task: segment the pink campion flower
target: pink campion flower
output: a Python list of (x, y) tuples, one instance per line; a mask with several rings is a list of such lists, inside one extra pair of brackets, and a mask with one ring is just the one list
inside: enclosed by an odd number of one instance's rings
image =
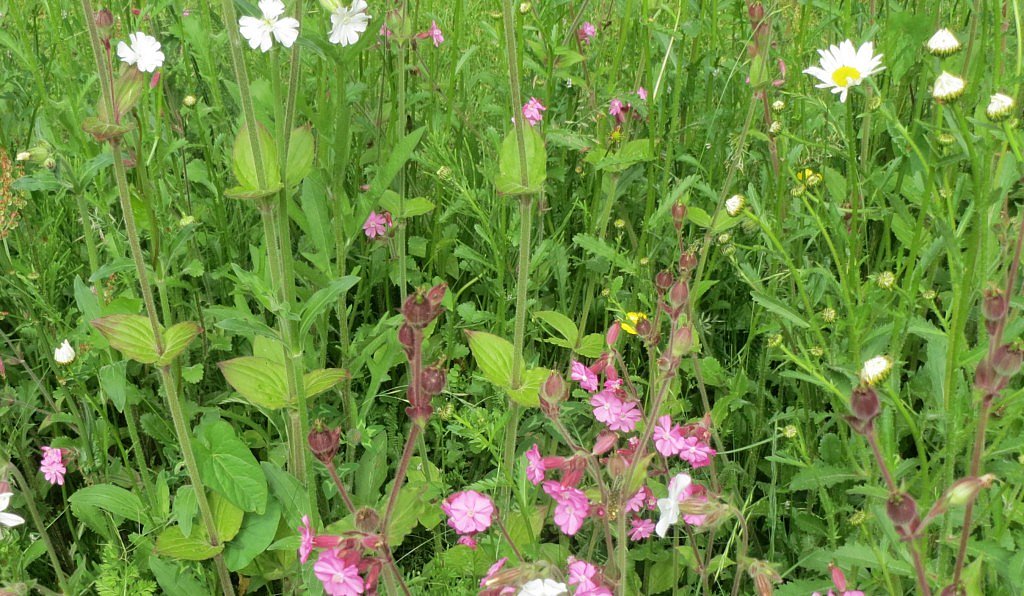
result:
[(473, 490), (467, 490), (450, 495), (443, 503), (440, 508), (449, 516), (448, 523), (458, 534), (474, 534), (487, 530), (493, 522), (494, 506), (490, 497)]
[(609, 429), (615, 431), (628, 432), (632, 432), (642, 417), (642, 413), (636, 401), (628, 400), (620, 401), (620, 406), (613, 414), (611, 419), (607, 423)]
[(596, 29), (594, 25), (588, 21), (583, 23), (577, 32), (577, 38), (582, 43), (589, 44), (591, 40), (596, 34)]
[(529, 122), (531, 126), (535, 126), (541, 122), (543, 117), (541, 112), (546, 111), (547, 108), (538, 100), (534, 97), (531, 97), (527, 103), (523, 106), (522, 111), (524, 117)]
[(528, 462), (527, 467), (527, 477), (530, 482), (536, 486), (545, 479), (546, 468), (544, 466), (543, 458), (539, 451), (538, 445), (534, 444), (525, 454)]
[(589, 513), (589, 501), (585, 494), (582, 490), (570, 487), (564, 487), (561, 493), (561, 498), (556, 499), (557, 503), (553, 518), (555, 523), (564, 534), (571, 536), (578, 532)]
[(486, 574), (481, 580), (479, 584), (479, 587), (483, 588), (488, 582), (491, 579), (501, 570), (508, 561), (508, 557), (503, 557), (495, 562), (488, 570)]
[(665, 457), (670, 457), (677, 454), (683, 449), (685, 438), (679, 425), (672, 425), (671, 417), (668, 415), (662, 415), (657, 421), (652, 435), (657, 451)]
[(643, 101), (646, 101), (648, 96), (647, 90), (642, 86), (641, 86), (637, 89), (636, 93), (639, 98)]
[(315, 533), (310, 524), (310, 518), (305, 514), (302, 518), (302, 525), (297, 528), (301, 534), (301, 540), (298, 552), (301, 564), (305, 564), (313, 550)]
[(652, 520), (638, 517), (633, 517), (630, 522), (631, 526), (628, 534), (630, 539), (634, 541), (637, 541), (645, 539), (651, 536), (655, 529), (655, 524)]
[(63, 454), (61, 449), (47, 446), (43, 446), (42, 450), (44, 454), (40, 466), (40, 472), (44, 474), (45, 479), (52, 485), (64, 485), (64, 476), (67, 471), (62, 459)]
[(436, 21), (432, 21), (431, 27), (427, 31), (428, 35), (433, 41), (435, 47), (439, 47), (445, 40), (442, 32), (438, 26), (437, 27)]
[(617, 118), (617, 120), (624, 110), (624, 105), (621, 100), (617, 99), (611, 99), (609, 106), (608, 114)]
[(596, 566), (589, 562), (570, 556), (568, 559), (568, 584), (577, 586), (577, 594), (581, 590), (590, 590), (597, 586), (597, 582), (593, 580), (598, 571)]
[(462, 535), (458, 538), (457, 542), (472, 549), (476, 549), (477, 545), (477, 541), (473, 537), (472, 535)]
[(678, 454), (680, 458), (690, 463), (694, 469), (709, 465), (712, 457), (716, 454), (716, 451), (708, 445), (700, 441), (695, 437), (686, 437)]
[(650, 501), (653, 496), (653, 492), (644, 484), (626, 503), (624, 509), (628, 512), (639, 512), (645, 508), (650, 508), (649, 505)]
[(322, 583), (325, 592), (332, 596), (352, 596), (364, 593), (365, 583), (359, 572), (359, 554), (354, 551), (341, 551), (333, 549), (321, 551), (314, 566), (315, 575)]
[(375, 211), (371, 211), (362, 227), (368, 239), (373, 239), (379, 236), (382, 237), (386, 235), (389, 229), (393, 225), (392, 218), (389, 212), (385, 211), (378, 215)]
[[(847, 581), (841, 569), (831, 563), (829, 566), (833, 581), (837, 591), (829, 590), (828, 596), (864, 596), (864, 592), (857, 590), (847, 590)], [(821, 596), (821, 592), (814, 592), (811, 596)]]
[(585, 390), (592, 393), (598, 390), (598, 379), (597, 375), (581, 362), (573, 360), (571, 363), (571, 371), (570, 380), (580, 381), (580, 386)]
[(382, 23), (382, 24), (379, 30), (379, 35), (383, 37), (388, 38), (392, 37), (393, 33), (388, 27), (386, 23)]

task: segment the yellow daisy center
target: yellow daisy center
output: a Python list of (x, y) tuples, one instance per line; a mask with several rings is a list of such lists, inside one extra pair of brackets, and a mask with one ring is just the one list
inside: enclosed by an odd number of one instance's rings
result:
[(859, 70), (851, 66), (841, 66), (834, 71), (832, 75), (833, 80), (837, 86), (844, 87), (848, 86), (861, 78), (861, 74)]

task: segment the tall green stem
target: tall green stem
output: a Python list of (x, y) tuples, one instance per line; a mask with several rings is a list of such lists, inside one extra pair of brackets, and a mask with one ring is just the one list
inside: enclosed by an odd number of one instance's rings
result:
[[(71, 594), (68, 588), (67, 577), (61, 565), (52, 541), (47, 531), (47, 527), (38, 511), (35, 501), (29, 493), (29, 486), (20, 472), (12, 463), (8, 463), (6, 467), (14, 476), (20, 489), (27, 494), (26, 504), (33, 522), (39, 535), (43, 542), (61, 590), (65, 594)], [(0, 466), (0, 472), (4, 470), (4, 466)]]

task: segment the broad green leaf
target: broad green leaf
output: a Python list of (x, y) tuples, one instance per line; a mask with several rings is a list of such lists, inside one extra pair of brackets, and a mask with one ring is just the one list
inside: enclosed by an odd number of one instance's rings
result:
[(193, 596), (207, 591), (207, 586), (198, 581), (189, 568), (182, 568), (178, 563), (166, 561), (156, 556), (149, 556), (148, 563), (160, 587), (167, 596)]
[(575, 350), (577, 354), (587, 358), (596, 359), (604, 352), (606, 345), (604, 335), (599, 333), (593, 333), (585, 336), (581, 339), (579, 347)]
[(509, 388), (507, 392), (510, 398), (521, 405), (528, 407), (535, 407), (539, 406), (539, 390), (551, 373), (550, 369), (542, 368), (534, 368), (526, 371), (523, 377), (523, 385), (518, 389), (513, 389)]
[(331, 388), (344, 379), (349, 374), (343, 369), (331, 368), (329, 369), (320, 369), (308, 372), (304, 376), (304, 385), (306, 398), (310, 398)]
[(637, 275), (637, 267), (635, 263), (620, 252), (614, 247), (604, 240), (592, 235), (580, 233), (573, 236), (573, 243), (580, 247), (592, 255), (606, 259), (623, 271), (632, 275)]
[(164, 366), (168, 365), (202, 332), (202, 328), (197, 324), (193, 322), (183, 322), (174, 325), (163, 332), (163, 352), (156, 364), (159, 366)]
[(79, 489), (69, 499), (73, 513), (82, 520), (102, 534), (106, 533), (106, 524), (100, 510), (104, 511), (115, 516), (115, 525), (119, 524), (119, 518), (129, 519), (143, 525), (147, 525), (152, 522), (146, 508), (138, 497), (125, 489), (109, 484), (100, 484)]
[(262, 169), (265, 174), (265, 184), (260, 185), (258, 180), (257, 167), (253, 153), (251, 139), (247, 126), (243, 124), (235, 138), (234, 144), (232, 168), (241, 188), (247, 191), (260, 190), (267, 190), (278, 188), (281, 184), (276, 145), (272, 136), (265, 126), (257, 122), (257, 137), (261, 155)]
[(794, 491), (813, 490), (829, 487), (839, 483), (860, 479), (860, 475), (850, 472), (844, 468), (838, 468), (821, 464), (800, 470), (790, 481), (790, 489)]
[(380, 498), (380, 489), (386, 479), (388, 470), (387, 461), (387, 433), (382, 431), (374, 435), (369, 446), (365, 450), (359, 462), (355, 476), (355, 497), (356, 505), (372, 505)]
[(513, 344), (504, 339), (489, 333), (467, 330), (466, 334), (468, 338), (470, 349), (479, 368), (486, 378), (494, 384), (504, 388), (511, 388), (512, 376)]
[(218, 366), (230, 385), (249, 402), (257, 406), (273, 410), (288, 406), (287, 395), (287, 389), (284, 366), (260, 357), (240, 357), (231, 360), (220, 362)]
[(194, 489), (190, 484), (179, 488), (176, 493), (173, 507), (174, 517), (177, 521), (183, 535), (190, 536), (192, 531), (193, 521), (198, 511), (198, 505)]
[(284, 186), (277, 184), (265, 189), (253, 189), (237, 186), (231, 188), (224, 191), (224, 196), (228, 198), (240, 200), (255, 200), (270, 197), (278, 193)]
[(596, 148), (587, 154), (585, 161), (594, 165), (595, 169), (613, 172), (620, 172), (637, 163), (653, 160), (649, 139), (637, 139), (626, 143), (613, 152), (602, 148)]
[(91, 325), (99, 331), (110, 344), (114, 348), (120, 352), (126, 357), (141, 363), (148, 364), (156, 363), (159, 359), (152, 328), (148, 318), (140, 315), (116, 314), (92, 320)]
[(310, 126), (306, 125), (293, 130), (289, 140), (287, 160), (287, 186), (293, 187), (300, 183), (312, 170), (315, 152), (315, 141)]
[(191, 536), (185, 536), (177, 526), (169, 526), (157, 538), (155, 548), (156, 554), (172, 558), (193, 561), (200, 561), (212, 558), (224, 549), (224, 545), (220, 544), (215, 547), (210, 544), (208, 538), (204, 536), (202, 532), (197, 532)]
[(269, 500), (266, 511), (262, 514), (250, 513), (246, 514), (240, 530), (231, 542), (226, 545), (223, 553), (225, 562), (229, 570), (237, 571), (247, 566), (273, 542), (281, 516), (281, 505), (275, 500)]
[(555, 311), (537, 311), (533, 315), (540, 319), (552, 327), (571, 345), (575, 345), (579, 334), (577, 327), (573, 321), (568, 317)]
[(118, 412), (123, 412), (127, 399), (127, 381), (126, 377), (127, 361), (122, 360), (117, 362), (102, 366), (98, 373), (98, 378), (101, 389), (103, 393), (114, 405)]
[(517, 136), (516, 129), (512, 128), (503, 140), (499, 157), (499, 172), (495, 180), (495, 187), (499, 193), (511, 195), (531, 194), (539, 192), (543, 187), (546, 180), (546, 162), (547, 158), (543, 140), (539, 133), (532, 126), (523, 128), (526, 163), (527, 183), (523, 185), (521, 158)]
[(300, 336), (305, 336), (314, 323), (316, 319), (332, 306), (336, 306), (339, 298), (359, 282), (359, 276), (348, 275), (331, 281), (329, 285), (315, 292), (303, 305), (301, 311), (299, 332)]
[(268, 494), (267, 483), (260, 466), (247, 445), (238, 438), (231, 424), (223, 420), (208, 417), (196, 428), (196, 440), (194, 447), (201, 477), (208, 487), (225, 497), (242, 510), (261, 512), (265, 510)]
[(380, 199), (381, 208), (387, 211), (396, 219), (406, 219), (428, 213), (434, 209), (434, 203), (423, 197), (416, 197), (407, 199), (403, 202), (398, 194), (389, 190), (384, 192)]
[(219, 540), (224, 543), (231, 541), (237, 534), (242, 525), (244, 513), (241, 509), (232, 504), (228, 499), (213, 491), (208, 497), (211, 511)]
[(286, 525), (294, 527), (300, 524), (302, 516), (308, 514), (310, 507), (307, 491), (295, 477), (285, 472), (279, 467), (269, 462), (262, 462), (261, 467), (265, 478), (275, 498), (283, 507)]
[(379, 169), (366, 195), (372, 205), (388, 189), (395, 177), (411, 156), (427, 127), (422, 127), (408, 134), (391, 149), (388, 160), (383, 167)]

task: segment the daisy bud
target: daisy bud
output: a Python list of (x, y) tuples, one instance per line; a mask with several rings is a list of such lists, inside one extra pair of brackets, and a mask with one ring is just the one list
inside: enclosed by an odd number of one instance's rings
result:
[(687, 210), (685, 204), (677, 202), (672, 205), (672, 216), (674, 225), (677, 231), (681, 230), (685, 220)]
[(956, 138), (952, 134), (946, 133), (940, 133), (936, 139), (940, 146), (946, 147), (950, 146), (956, 142)]
[(876, 276), (876, 285), (883, 290), (892, 290), (895, 285), (896, 281), (894, 273), (890, 271), (883, 271)]
[(781, 133), (783, 129), (782, 122), (775, 120), (770, 123), (769, 129), (769, 133), (772, 135), (777, 135)]
[(834, 308), (830, 307), (825, 307), (821, 312), (821, 317), (823, 322), (827, 324), (831, 324), (835, 321), (837, 314)]
[(729, 216), (734, 217), (738, 216), (743, 210), (746, 204), (746, 200), (744, 196), (740, 194), (735, 194), (726, 200), (725, 207)]
[(890, 519), (898, 529), (908, 530), (912, 530), (918, 520), (918, 512), (915, 500), (908, 494), (904, 492), (891, 494), (886, 505), (886, 510)]
[(74, 349), (70, 344), (68, 340), (64, 340), (62, 344), (54, 351), (54, 359), (58, 364), (65, 365), (71, 364), (76, 359), (76, 353)]
[(311, 450), (316, 458), (326, 465), (331, 465), (340, 445), (341, 428), (330, 429), (326, 428), (321, 421), (317, 420), (308, 435), (308, 443)]
[(966, 83), (964, 79), (943, 71), (936, 80), (933, 87), (933, 98), (941, 104), (950, 103), (962, 96), (966, 87)]
[(193, 95), (188, 95), (183, 98), (183, 105), (186, 107), (191, 107), (195, 106), (197, 102), (197, 98)]
[(786, 105), (783, 100), (775, 100), (771, 105), (771, 110), (776, 113), (780, 113), (785, 110)]
[(943, 27), (935, 33), (929, 40), (926, 45), (929, 52), (934, 56), (945, 58), (957, 52), (961, 49), (961, 45), (959, 41), (951, 31)]
[(890, 358), (884, 355), (880, 355), (870, 359), (864, 363), (860, 372), (860, 379), (863, 384), (869, 387), (872, 387), (885, 380), (891, 370), (893, 364)]
[(521, 14), (525, 14), (529, 12), (531, 9), (531, 3), (529, 2), (522, 2), (519, 7), (519, 10)]
[(48, 157), (43, 163), (43, 167), (49, 170), (55, 170), (56, 166), (56, 162), (53, 157)]
[(989, 105), (986, 110), (986, 114), (989, 119), (994, 122), (998, 122), (1007, 118), (1012, 112), (1015, 103), (1013, 98), (1001, 93), (997, 93), (991, 96)]

